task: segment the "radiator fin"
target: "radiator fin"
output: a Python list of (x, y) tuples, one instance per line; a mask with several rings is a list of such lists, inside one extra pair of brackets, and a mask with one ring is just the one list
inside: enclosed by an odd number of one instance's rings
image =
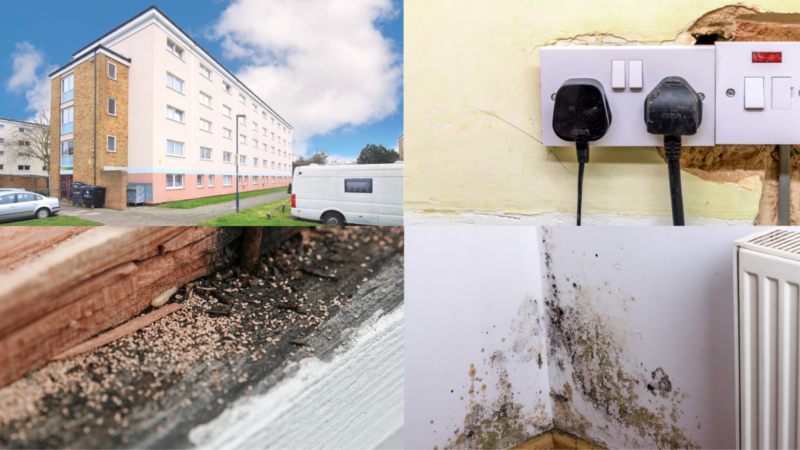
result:
[[(738, 343), (739, 365), (739, 425), (741, 449), (798, 448), (798, 429), (800, 425), (800, 414), (798, 410), (800, 389), (800, 332), (800, 262), (743, 248), (739, 253)], [(800, 242), (800, 233), (780, 234), (776, 232), (758, 238), (763, 245), (773, 245), (785, 250)]]

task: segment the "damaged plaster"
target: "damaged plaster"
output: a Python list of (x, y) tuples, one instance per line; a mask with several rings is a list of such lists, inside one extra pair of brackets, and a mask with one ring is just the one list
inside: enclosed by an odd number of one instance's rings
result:
[[(600, 312), (596, 306), (608, 301), (610, 297), (619, 297), (623, 303), (636, 300), (606, 283), (602, 286), (587, 285), (578, 277), (557, 276), (553, 266), (548, 230), (544, 230), (542, 242), (544, 253), (545, 306), (547, 317), (548, 355), (555, 428), (606, 447), (608, 438), (623, 439), (626, 448), (701, 448), (686, 429), (677, 424), (684, 414), (680, 404), (690, 395), (674, 384), (662, 367), (647, 369), (628, 349), (628, 341), (634, 338), (623, 320)], [(601, 421), (585, 417), (587, 408), (613, 426), (614, 430), (597, 426)]]

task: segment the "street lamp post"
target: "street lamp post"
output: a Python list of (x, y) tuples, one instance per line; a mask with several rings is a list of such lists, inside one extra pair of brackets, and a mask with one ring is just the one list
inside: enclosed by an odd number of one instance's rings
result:
[(236, 211), (238, 214), (240, 210), (239, 199), (239, 165), (240, 161), (239, 156), (239, 128), (240, 118), (243, 119), (247, 116), (243, 114), (236, 114), (237, 121), (236, 130), (236, 159), (235, 163), (236, 169)]

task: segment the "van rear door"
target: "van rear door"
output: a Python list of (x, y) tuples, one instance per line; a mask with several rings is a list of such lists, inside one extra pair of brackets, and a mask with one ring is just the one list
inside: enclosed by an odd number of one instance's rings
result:
[(402, 170), (390, 170), (385, 172), (384, 176), (380, 177), (377, 190), (379, 197), (378, 224), (381, 226), (403, 226), (403, 183)]

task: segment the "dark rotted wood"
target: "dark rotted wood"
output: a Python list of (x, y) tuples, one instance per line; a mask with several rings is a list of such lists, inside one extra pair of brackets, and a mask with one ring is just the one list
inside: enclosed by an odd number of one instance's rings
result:
[[(327, 360), (333, 357), (334, 350), (346, 341), (348, 332), (381, 311), (387, 313), (403, 303), (403, 267), (402, 228), (363, 227), (348, 230), (352, 238), (344, 241), (340, 231), (307, 230), (268, 252), (262, 260), (269, 274), (262, 285), (253, 282), (254, 276), (242, 272), (225, 277), (214, 274), (201, 278), (193, 292), (212, 296), (222, 289), (241, 286), (238, 291), (225, 293), (232, 306), (233, 317), (241, 319), (240, 340), (253, 342), (243, 354), (228, 353), (192, 364), (185, 372), (167, 374), (158, 379), (148, 376), (135, 377), (127, 373), (117, 373), (117, 380), (134, 392), (158, 385), (163, 394), (155, 399), (151, 396), (134, 395), (132, 402), (113, 385), (105, 393), (123, 398), (119, 405), (109, 400), (98, 407), (89, 406), (86, 399), (67, 391), (45, 398), (43, 404), (50, 409), (36, 421), (20, 418), (0, 428), (0, 448), (189, 448), (188, 434), (191, 429), (216, 417), (231, 403), (242, 396), (266, 393), (277, 383), (301, 369), (304, 354)], [(267, 310), (269, 316), (286, 319), (286, 329), (268, 331), (248, 318)], [(286, 291), (281, 282), (303, 297), (303, 312), (277, 306), (296, 302)], [(291, 324), (288, 319), (310, 314), (321, 319), (317, 329), (300, 327), (301, 319)], [(125, 407), (130, 426), (122, 428), (114, 424), (114, 418)], [(261, 298), (275, 298), (274, 304), (255, 303), (250, 295), (262, 292)], [(146, 348), (131, 350), (112, 342), (108, 351), (147, 352)], [(186, 302), (188, 297), (185, 289), (180, 289), (171, 302)], [(336, 274), (336, 279), (321, 278), (303, 269)], [(233, 250), (230, 261), (237, 261), (239, 239), (231, 243)], [(205, 309), (187, 305), (182, 312), (194, 307), (194, 314), (206, 314)], [(26, 430), (25, 440), (11, 439), (21, 429)], [(327, 316), (317, 306), (319, 300), (326, 304)], [(218, 274), (225, 275), (229, 270), (223, 267)], [(263, 358), (255, 360), (253, 354), (264, 354)], [(340, 307), (331, 302), (335, 298), (342, 303)], [(87, 371), (85, 377), (98, 376)], [(269, 229), (265, 229), (264, 240), (269, 234)]]

